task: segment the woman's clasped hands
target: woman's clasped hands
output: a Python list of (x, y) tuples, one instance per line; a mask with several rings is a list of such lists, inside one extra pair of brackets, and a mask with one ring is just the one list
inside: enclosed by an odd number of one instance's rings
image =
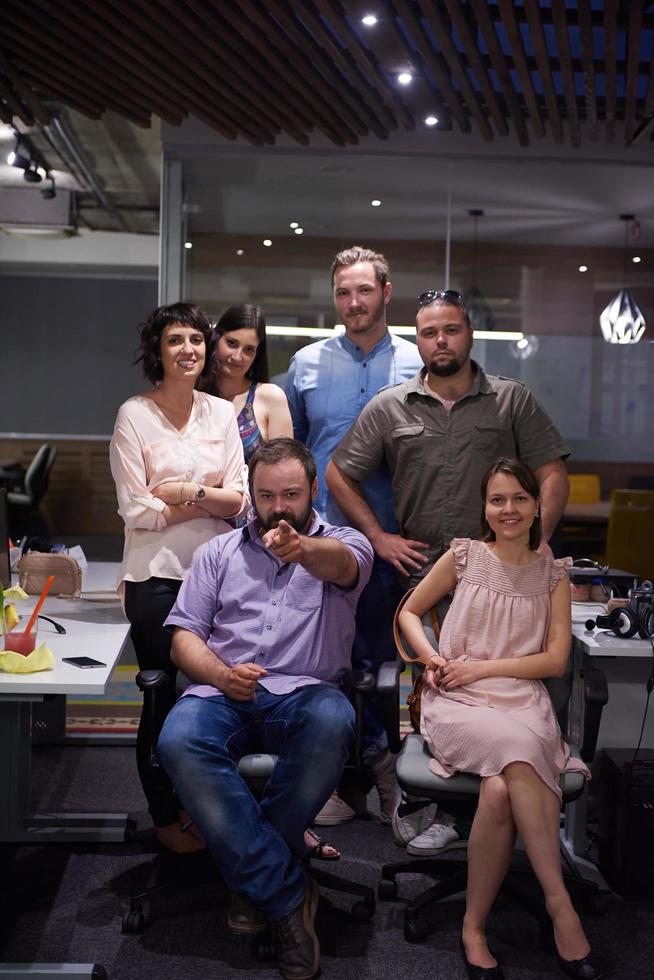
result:
[(458, 687), (467, 685), (482, 678), (483, 662), (472, 660), (457, 659), (448, 661), (439, 656), (433, 656), (425, 670), (425, 684), (434, 691), (448, 691)]

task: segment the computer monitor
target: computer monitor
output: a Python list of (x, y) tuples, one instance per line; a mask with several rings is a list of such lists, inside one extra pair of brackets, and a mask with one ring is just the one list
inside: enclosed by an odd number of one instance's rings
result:
[(3, 487), (0, 491), (0, 583), (3, 588), (9, 588), (11, 584), (11, 577), (9, 547), (8, 513), (7, 504), (7, 491)]

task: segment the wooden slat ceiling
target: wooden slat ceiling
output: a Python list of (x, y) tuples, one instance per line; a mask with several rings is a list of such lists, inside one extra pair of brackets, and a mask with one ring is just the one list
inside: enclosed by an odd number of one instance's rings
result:
[[(228, 139), (272, 146), (282, 133), (304, 146), (317, 131), (338, 147), (356, 144), (366, 135), (386, 140), (392, 132), (423, 127), (426, 115), (437, 115), (439, 128), (478, 133), (488, 142), (512, 132), (523, 147), (544, 137), (579, 147), (583, 138), (614, 140), (619, 123), (627, 146), (654, 132), (654, 5), (637, 0), (581, 0), (572, 6), (563, 0), (494, 0), (371, 0), (367, 3), (332, 0), (56, 0), (4, 0), (0, 8), (0, 118), (7, 123), (17, 116), (25, 126), (45, 125), (58, 103), (97, 119), (110, 109), (142, 127), (149, 126), (152, 115), (178, 125), (191, 113)], [(400, 71), (410, 71), (414, 80), (405, 88), (397, 82)], [(361, 17), (373, 12), (379, 20), (373, 27), (364, 27)]]

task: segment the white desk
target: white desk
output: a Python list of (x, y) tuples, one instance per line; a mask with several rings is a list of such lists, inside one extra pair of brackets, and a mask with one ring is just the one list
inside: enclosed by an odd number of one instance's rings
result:
[[(572, 741), (580, 745), (580, 734), (583, 721), (583, 668), (594, 663), (603, 671), (607, 680), (609, 699), (603, 711), (597, 746), (598, 752), (604, 747), (635, 748), (638, 742), (647, 697), (646, 682), (652, 667), (652, 648), (650, 642), (639, 638), (625, 639), (605, 630), (586, 630), (585, 622), (607, 612), (602, 604), (574, 602), (572, 606), (572, 651), (575, 681), (570, 707), (569, 734)], [(580, 799), (568, 807), (566, 812), (565, 843), (574, 854), (577, 862), (584, 853), (586, 841), (587, 797), (585, 792)], [(654, 748), (654, 711), (650, 705), (641, 747)], [(606, 889), (605, 884), (597, 874), (596, 880)]]
[[(39, 639), (46, 642), (55, 656), (54, 669), (31, 674), (9, 674), (0, 670), (0, 842), (34, 841), (45, 842), (117, 841), (124, 840), (128, 814), (74, 814), (66, 813), (30, 814), (31, 752), (31, 706), (49, 695), (104, 694), (110, 677), (128, 639), (129, 627), (117, 596), (110, 602), (48, 598), (41, 611), (66, 627), (66, 636), (59, 635), (50, 623), (39, 620)], [(92, 563), (84, 577), (84, 587), (90, 589), (113, 588), (119, 566), (113, 563)], [(62, 662), (62, 657), (87, 655), (104, 662), (106, 667), (83, 669)], [(18, 605), (22, 617), (33, 608), (36, 599)]]

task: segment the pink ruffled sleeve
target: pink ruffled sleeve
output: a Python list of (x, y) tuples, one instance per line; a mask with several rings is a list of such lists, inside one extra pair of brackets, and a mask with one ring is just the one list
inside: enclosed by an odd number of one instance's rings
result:
[(573, 563), (573, 559), (569, 557), (559, 559), (555, 559), (552, 561), (550, 574), (550, 591), (553, 591), (558, 583), (567, 573)]
[(450, 548), (453, 554), (457, 578), (461, 577), (467, 563), (471, 539), (467, 538), (454, 538), (450, 543)]

